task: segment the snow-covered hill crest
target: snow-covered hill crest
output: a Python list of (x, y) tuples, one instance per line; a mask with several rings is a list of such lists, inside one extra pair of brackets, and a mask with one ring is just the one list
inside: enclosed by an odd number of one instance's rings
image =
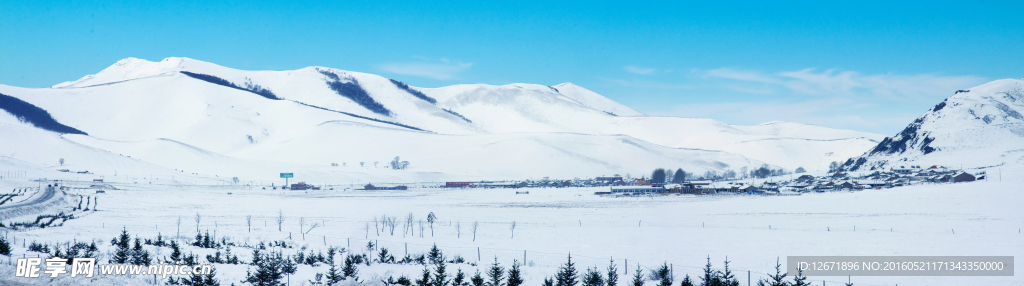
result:
[[(245, 71), (187, 58), (168, 58), (158, 62), (128, 57), (93, 75), (47, 88), (24, 88), (0, 85), (10, 115), (0, 121), (13, 125), (64, 126), (69, 129), (46, 129), (60, 133), (79, 133), (60, 130), (81, 130), (88, 135), (55, 135), (84, 146), (146, 161), (170, 169), (236, 173), (246, 176), (265, 176), (281, 166), (325, 175), (345, 169), (345, 178), (358, 180), (360, 176), (419, 179), (466, 175), (473, 178), (571, 177), (648, 172), (654, 168), (684, 168), (691, 172), (735, 170), (767, 164), (792, 170), (802, 166), (812, 171), (861, 153), (882, 139), (881, 135), (795, 123), (771, 122), (754, 126), (733, 126), (712, 119), (648, 116), (571, 82), (552, 86), (522, 83), (502, 85), (468, 84), (431, 88), (416, 87), (382, 76), (323, 67), (311, 67), (287, 71)], [(391, 161), (396, 155), (413, 162), (408, 173), (367, 169), (370, 162)], [(18, 150), (2, 150), (18, 159), (43, 165), (51, 163), (18, 156), (48, 152), (25, 145)]]
[(1004, 79), (987, 83), (973, 88), (956, 91), (954, 95), (939, 103), (896, 135), (885, 139), (866, 153), (843, 164), (843, 168), (850, 170), (871, 170), (891, 167), (895, 165), (961, 165), (965, 168), (981, 168), (1011, 164), (1016, 165), (1024, 164), (1024, 80)]

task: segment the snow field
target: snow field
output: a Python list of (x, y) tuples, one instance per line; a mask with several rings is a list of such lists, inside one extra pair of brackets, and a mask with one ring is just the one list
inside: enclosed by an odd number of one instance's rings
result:
[[(195, 213), (203, 215), (198, 229), (254, 246), (260, 241), (288, 240), (315, 250), (326, 251), (326, 245), (363, 249), (370, 239), (401, 258), (408, 243), (409, 254), (425, 253), (434, 242), (451, 258), (458, 254), (469, 262), (476, 262), (479, 247), (481, 273), (496, 256), (506, 269), (526, 251), (527, 266), (523, 267), (526, 285), (538, 285), (544, 277), (552, 276), (570, 251), (580, 271), (590, 267), (605, 268), (613, 257), (620, 271), (620, 283), (626, 283), (638, 263), (646, 270), (664, 262), (672, 264), (678, 282), (684, 274), (697, 275), (709, 255), (714, 268), (720, 268), (726, 255), (744, 286), (748, 269), (754, 281), (773, 269), (776, 256), (797, 255), (1024, 255), (1024, 236), (1018, 232), (1024, 225), (1020, 217), (1024, 200), (1015, 181), (939, 185), (925, 185), (892, 189), (769, 197), (753, 196), (663, 196), (632, 198), (594, 197), (593, 192), (603, 188), (523, 189), (414, 189), (407, 191), (269, 191), (220, 187), (116, 186), (125, 189), (101, 194), (100, 210), (69, 221), (62, 227), (13, 232), (21, 240), (47, 242), (98, 239), (102, 251), (109, 250), (109, 241), (124, 227), (140, 237), (174, 236), (178, 216), (182, 218), (181, 233), (188, 240), (196, 234)], [(856, 285), (964, 285), (982, 282), (992, 285), (1019, 284), (1018, 277), (852, 277)], [(418, 265), (384, 265), (360, 266), (360, 278), (402, 274), (414, 279), (423, 269)], [(433, 211), (438, 218), (432, 237), (428, 226), (422, 238), (417, 224), (414, 236), (402, 235), (402, 224), (410, 211), (418, 221)], [(221, 282), (236, 282), (244, 278), (246, 265), (217, 265)], [(399, 221), (394, 235), (374, 232), (372, 218), (393, 215)], [(302, 266), (291, 281), (305, 281), (328, 268)], [(299, 219), (326, 225), (312, 230), (303, 241), (299, 232)], [(846, 277), (810, 277), (818, 286), (823, 279), (838, 286)], [(464, 263), (448, 266), (451, 273), (460, 268), (471, 274), (477, 269)], [(249, 261), (251, 249), (231, 248), (244, 261)], [(185, 250), (204, 257), (214, 251), (189, 247)], [(275, 221), (280, 210), (286, 219), (279, 233)], [(254, 215), (252, 233), (245, 226), (245, 215)], [(480, 224), (475, 243), (470, 228), (474, 221)], [(158, 256), (169, 255), (167, 247), (160, 253), (149, 247)], [(515, 238), (509, 228), (512, 221), (516, 221)], [(461, 225), (461, 235), (456, 235), (455, 223)], [(622, 273), (628, 258), (630, 273)], [(294, 254), (298, 249), (287, 249), (285, 254)], [(16, 246), (15, 255), (25, 250)], [(516, 196), (515, 191), (530, 191)]]

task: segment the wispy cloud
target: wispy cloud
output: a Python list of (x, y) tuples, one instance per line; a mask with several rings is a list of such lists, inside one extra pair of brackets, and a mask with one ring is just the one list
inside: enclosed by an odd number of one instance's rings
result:
[(724, 86), (741, 86), (747, 90), (767, 91), (772, 90), (779, 92), (788, 91), (799, 94), (819, 96), (871, 96), (892, 99), (905, 99), (914, 100), (941, 94), (948, 94), (950, 91), (982, 83), (987, 80), (983, 77), (968, 75), (951, 76), (934, 73), (914, 74), (906, 75), (890, 73), (878, 74), (865, 74), (855, 71), (843, 71), (834, 69), (822, 70), (810, 68), (800, 70), (769, 73), (760, 71), (728, 68), (721, 68), (703, 71), (694, 71), (705, 79), (719, 79), (728, 81)]
[(661, 112), (653, 112), (652, 115), (665, 115), (702, 118), (712, 118), (732, 124), (750, 125), (773, 121), (781, 121), (796, 122), (838, 128), (871, 131), (886, 133), (890, 129), (901, 128), (918, 116), (916, 112), (900, 112), (888, 113), (864, 112), (878, 106), (873, 104), (860, 102), (849, 98), (824, 98), (822, 99), (785, 101), (781, 100), (771, 101), (690, 103), (675, 105), (670, 110)]
[(473, 63), (467, 63), (459, 61), (452, 61), (444, 58), (434, 61), (421, 57), (415, 57), (424, 61), (422, 62), (387, 63), (377, 66), (381, 70), (397, 74), (423, 77), (440, 80), (445, 80), (456, 79), (460, 73), (464, 72), (474, 65)]
[(636, 74), (648, 75), (653, 74), (658, 71), (656, 70), (658, 69), (650, 68), (644, 68), (631, 65), (627, 65), (629, 66), (624, 66), (623, 69), (628, 72)]
[(627, 80), (610, 78), (602, 77), (597, 78), (603, 81), (613, 83), (624, 87), (643, 88), (666, 89), (691, 89), (692, 85), (682, 84), (666, 83), (662, 82), (643, 80)]

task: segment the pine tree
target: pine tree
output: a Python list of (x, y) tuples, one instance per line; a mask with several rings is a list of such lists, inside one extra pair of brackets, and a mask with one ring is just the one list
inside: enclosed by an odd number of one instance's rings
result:
[(554, 281), (552, 278), (548, 277), (546, 277), (543, 281), (543, 286), (554, 286)]
[(673, 283), (673, 279), (671, 270), (666, 262), (657, 270), (657, 275), (660, 279), (659, 286), (671, 286)]
[(148, 266), (150, 263), (150, 259), (149, 252), (144, 249), (140, 240), (142, 239), (136, 238), (134, 242), (134, 247), (131, 252), (131, 264), (136, 265), (144, 265)]
[(290, 263), (290, 259), (284, 259), (280, 252), (272, 253), (261, 253), (257, 250), (254, 250), (253, 265), (257, 267), (255, 273), (247, 269), (246, 280), (242, 281), (252, 284), (254, 286), (279, 286), (283, 284), (280, 281), (284, 274), (288, 273), (286, 265)]
[(593, 268), (588, 268), (582, 279), (582, 286), (603, 286), (605, 282), (601, 273), (597, 269)]
[(810, 283), (806, 281), (807, 277), (802, 275), (802, 269), (798, 269), (798, 274), (794, 276), (793, 275), (794, 282), (790, 285), (795, 286), (810, 286)]
[(448, 278), (448, 274), (446, 272), (446, 268), (445, 264), (443, 260), (442, 260), (435, 264), (435, 273), (432, 285), (437, 286), (447, 286), (451, 282)]
[(523, 279), (521, 275), (521, 271), (518, 263), (515, 259), (512, 266), (508, 271), (508, 281), (507, 286), (519, 286), (523, 284)]
[(346, 256), (345, 264), (342, 270), (343, 277), (352, 277), (353, 279), (357, 279), (358, 271), (357, 265), (358, 261), (357, 262), (358, 257), (350, 254)]
[(484, 286), (485, 284), (484, 279), (479, 271), (477, 271), (473, 277), (471, 279), (472, 285), (475, 286)]
[(681, 282), (680, 286), (695, 286), (694, 283), (688, 274), (687, 274)]
[(724, 263), (724, 273), (723, 271), (720, 278), (721, 285), (726, 286), (739, 286), (739, 282), (731, 271), (729, 267), (730, 260), (729, 262), (727, 257)]
[(702, 282), (701, 286), (718, 286), (722, 285), (722, 279), (720, 271), (716, 271), (711, 268), (710, 257), (707, 257), (707, 263), (704, 269), (703, 268), (704, 274), (702, 278)]
[(424, 267), (421, 278), (415, 280), (415, 285), (418, 286), (430, 286), (432, 285), (431, 280), (431, 274), (430, 270), (426, 267)]
[(632, 286), (642, 286), (644, 285), (644, 281), (642, 275), (642, 269), (641, 269), (639, 264), (638, 263), (637, 268), (637, 269), (632, 281)]
[(219, 280), (215, 278), (216, 274), (216, 269), (211, 266), (211, 270), (209, 274), (204, 275), (203, 284), (205, 286), (219, 286)]
[(504, 286), (504, 268), (502, 268), (495, 257), (494, 262), (490, 268), (487, 273), (489, 280), (486, 284), (486, 286)]
[(781, 263), (780, 265), (777, 258), (776, 272), (775, 275), (768, 274), (769, 278), (762, 280), (758, 281), (758, 286), (789, 286), (788, 281), (785, 281), (785, 277), (786, 277), (788, 273), (781, 273)]
[(567, 262), (561, 267), (556, 275), (556, 286), (576, 286), (578, 282), (577, 279), (578, 277), (577, 272), (571, 260), (571, 253), (568, 257)]
[(618, 277), (617, 269), (615, 265), (614, 260), (610, 260), (609, 265), (607, 269), (607, 275), (606, 286), (616, 286), (619, 278)]
[(11, 256), (11, 251), (12, 249), (10, 244), (6, 239), (2, 238), (0, 238), (0, 254), (7, 256)]
[(330, 264), (330, 267), (327, 274), (325, 278), (327, 279), (326, 284), (329, 285), (335, 285), (346, 278), (340, 273), (336, 263), (335, 262), (335, 258), (336, 249), (331, 246), (328, 250), (327, 263)]
[(466, 277), (464, 272), (460, 269), (458, 269), (456, 274), (453, 280), (452, 281), (452, 286), (463, 286), (468, 285), (467, 281), (465, 281)]
[(203, 276), (197, 272), (193, 272), (185, 282), (184, 284), (187, 284), (193, 286), (205, 286), (205, 282)]
[(673, 177), (673, 182), (676, 183), (683, 183), (685, 180), (685, 172), (680, 168), (678, 169), (677, 169)]
[(117, 247), (113, 257), (108, 261), (112, 264), (125, 264), (130, 262), (131, 256), (131, 250), (129, 245), (130, 241), (130, 236), (126, 230), (127, 229), (123, 229), (119, 237), (112, 240), (112, 245)]
[(443, 263), (444, 259), (442, 251), (434, 244), (429, 253), (428, 254), (428, 260), (429, 260), (431, 264), (436, 264)]

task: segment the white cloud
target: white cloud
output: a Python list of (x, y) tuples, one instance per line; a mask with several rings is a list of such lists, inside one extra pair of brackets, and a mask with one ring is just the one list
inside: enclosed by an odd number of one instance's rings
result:
[(652, 115), (662, 115), (701, 118), (713, 118), (730, 124), (747, 125), (753, 125), (773, 121), (782, 121), (795, 122), (835, 128), (849, 129), (880, 133), (884, 135), (891, 135), (919, 116), (921, 112), (898, 112), (882, 111), (872, 112), (879, 106), (869, 103), (865, 103), (849, 98), (823, 98), (801, 101), (720, 102), (679, 104), (666, 111), (660, 112), (648, 112)]
[(628, 66), (624, 66), (623, 69), (630, 73), (646, 75), (652, 74), (658, 71), (656, 70), (658, 69), (650, 68), (644, 68), (630, 65)]
[[(439, 61), (433, 62), (392, 63), (381, 64), (377, 67), (381, 70), (397, 74), (423, 77), (440, 80), (448, 80), (457, 78), (458, 74), (462, 73), (474, 65), (473, 63), (466, 63), (459, 61), (451, 61), (442, 57)], [(416, 57), (425, 60), (423, 57)]]
[[(753, 70), (743, 70), (728, 68), (720, 68), (704, 71), (696, 71), (702, 78), (721, 79), (733, 82), (723, 85), (727, 88), (734, 90), (756, 90), (760, 93), (777, 88), (781, 90), (788, 90), (799, 94), (821, 96), (870, 96), (896, 100), (911, 100), (930, 99), (937, 95), (951, 95), (952, 91), (965, 88), (985, 82), (985, 78), (970, 75), (962, 76), (951, 76), (932, 73), (905, 75), (890, 73), (866, 75), (856, 71), (841, 71), (833, 69), (820, 71), (810, 68), (794, 71), (786, 71), (771, 73)], [(743, 89), (736, 89), (739, 85)]]
[(602, 77), (598, 77), (599, 80), (616, 84), (627, 87), (642, 88), (667, 89), (692, 89), (692, 86), (688, 85), (680, 84), (665, 83), (653, 81), (641, 80), (626, 80)]

